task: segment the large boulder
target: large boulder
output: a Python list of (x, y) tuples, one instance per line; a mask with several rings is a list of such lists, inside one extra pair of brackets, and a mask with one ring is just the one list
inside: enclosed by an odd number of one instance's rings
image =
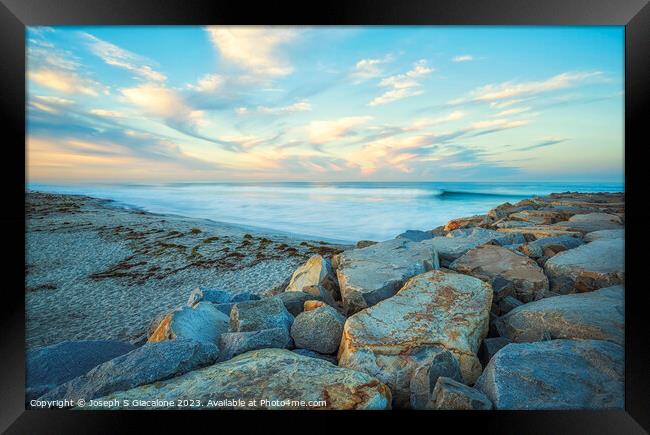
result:
[(434, 234), (430, 231), (408, 230), (403, 233), (399, 234), (396, 238), (401, 238), (409, 240), (414, 242), (418, 242), (430, 239), (434, 237)]
[(304, 288), (312, 286), (321, 286), (329, 291), (334, 299), (338, 299), (338, 287), (335, 275), (331, 266), (330, 261), (319, 255), (314, 255), (309, 258), (306, 263), (299, 267), (293, 274), (285, 292), (302, 292)]
[(435, 385), (430, 402), (427, 404), (426, 409), (445, 410), (492, 410), (492, 403), (488, 397), (477, 389), (468, 386), (448, 377), (440, 377)]
[(392, 389), (395, 406), (408, 407), (410, 400), (410, 382), (414, 369), (430, 363), (442, 347), (451, 352), (457, 358), (465, 382), (473, 383), (482, 370), (476, 353), (482, 340), (488, 332), (490, 307), (492, 299), (492, 290), (489, 285), (474, 277), (439, 271), (431, 271), (411, 278), (395, 296), (350, 317), (346, 321), (339, 351), (339, 365), (368, 373), (384, 382)]
[(587, 293), (556, 296), (525, 304), (500, 317), (495, 324), (500, 335), (516, 342), (525, 342), (540, 341), (546, 339), (593, 339), (610, 341), (623, 345), (624, 341), (624, 287), (619, 285), (602, 289)]
[(231, 312), (230, 321), (230, 332), (260, 331), (265, 329), (280, 328), (289, 329), (294, 320), (294, 316), (289, 313), (281, 299), (273, 297), (254, 301), (248, 301), (235, 304)]
[(599, 240), (624, 239), (625, 235), (625, 229), (612, 229), (610, 230), (601, 230), (592, 232), (585, 234), (584, 239), (587, 242), (591, 242)]
[(462, 376), (458, 362), (451, 352), (441, 349), (437, 349), (434, 353), (431, 361), (415, 369), (410, 381), (410, 404), (412, 409), (425, 409), (437, 381), (441, 377), (446, 377), (451, 378), (457, 381), (462, 381)]
[(339, 364), (335, 355), (327, 355), (316, 352), (306, 349), (298, 348), (291, 351), (303, 356), (320, 359), (327, 361), (335, 365)]
[(481, 344), (478, 354), (480, 360), (484, 367), (487, 365), (492, 358), (499, 350), (512, 342), (512, 341), (507, 338), (503, 337), (493, 337), (491, 338), (485, 338)]
[(513, 205), (509, 203), (504, 203), (489, 211), (488, 213), (488, 217), (497, 220), (505, 218), (511, 214), (519, 212), (525, 210), (531, 210), (535, 208), (531, 205)]
[(554, 225), (526, 225), (528, 226), (512, 227), (503, 227), (496, 230), (499, 232), (513, 234), (518, 234), (535, 239), (539, 239), (547, 237), (560, 236), (581, 237), (582, 235), (581, 231), (570, 230), (567, 228)]
[(264, 329), (259, 331), (237, 332), (231, 332), (222, 334), (219, 341), (220, 355), (218, 360), (223, 361), (228, 360), (236, 356), (253, 350), (257, 350), (267, 348), (288, 348), (292, 347), (292, 341), (288, 330), (284, 326), (279, 328)]
[(472, 249), (452, 263), (449, 267), (453, 270), (476, 277), (486, 282), (490, 283), (497, 278), (510, 282), (517, 298), (524, 302), (540, 299), (543, 297), (549, 286), (548, 280), (543, 271), (534, 261), (527, 257), (500, 246), (486, 245)]
[[(176, 409), (176, 400), (199, 401), (210, 409), (310, 409), (308, 402), (322, 401), (322, 406), (312, 405), (313, 408), (330, 409), (390, 409), (390, 392), (385, 385), (365, 373), (338, 367), (326, 361), (299, 355), (291, 351), (280, 349), (263, 349), (242, 354), (228, 361), (190, 372), (172, 379), (105, 396), (99, 400), (118, 399), (127, 409), (141, 409), (145, 406), (125, 406), (123, 400), (155, 401), (160, 404), (153, 408)], [(166, 406), (165, 401), (175, 402), (172, 406)]]
[(131, 344), (117, 341), (99, 340), (90, 340), (86, 341), (67, 341), (48, 346), (36, 348), (27, 352), (25, 358), (26, 380), (26, 398), (28, 402), (44, 394), (48, 391), (72, 379), (84, 374), (96, 366), (121, 355), (128, 353), (136, 348)]
[(459, 218), (451, 220), (444, 226), (443, 230), (449, 232), (458, 229), (465, 228), (469, 228), (487, 224), (491, 222), (490, 218), (486, 215), (475, 215), (475, 216)]
[(91, 400), (118, 391), (128, 390), (136, 387), (171, 378), (216, 362), (219, 353), (216, 345), (184, 339), (178, 339), (152, 343), (148, 343), (124, 355), (118, 356), (94, 368), (88, 372), (65, 383), (41, 397), (42, 400), (67, 400), (76, 401), (80, 399)]
[(228, 325), (229, 319), (227, 315), (221, 311), (213, 304), (209, 302), (200, 302), (192, 307), (188, 306), (178, 309), (164, 316), (160, 321), (149, 338), (147, 342), (157, 342), (172, 339), (181, 338), (185, 338), (201, 342), (210, 343), (217, 345), (221, 334), (228, 331)]
[(279, 294), (273, 297), (280, 299), (283, 303), (285, 307), (294, 317), (301, 313), (304, 309), (304, 302), (312, 300), (323, 300), (320, 296), (313, 295), (302, 291), (288, 291)]
[(610, 240), (598, 240), (558, 254), (549, 259), (544, 265), (544, 269), (550, 281), (550, 289), (554, 292), (562, 294), (591, 291), (601, 288), (624, 283), (624, 239), (612, 239)]
[(312, 310), (303, 312), (297, 316), (291, 327), (291, 336), (295, 343), (296, 347), (308, 349), (323, 354), (330, 354), (334, 353), (338, 350), (345, 321), (345, 317), (332, 307), (328, 306), (324, 306)]
[(345, 251), (338, 256), (337, 273), (343, 303), (348, 313), (354, 313), (377, 303), (394, 295), (408, 278), (434, 268), (435, 260), (434, 247), (424, 244), (430, 241), (419, 243), (400, 238), (375, 244), (365, 248)]
[(522, 235), (518, 233), (508, 234), (482, 228), (468, 228), (451, 231), (446, 237), (438, 237), (422, 242), (423, 245), (431, 246), (438, 254), (441, 265), (446, 267), (452, 262), (463, 255), (468, 251), (478, 246), (490, 243), (496, 243), (500, 245), (507, 245), (520, 243), (524, 243), (525, 241)]
[(624, 408), (624, 354), (623, 347), (608, 341), (591, 340), (551, 340), (532, 343), (515, 343), (505, 346), (493, 357), (476, 383), (475, 387), (487, 395), (497, 409), (556, 409), (560, 410), (577, 409)]
[(558, 222), (557, 225), (564, 227), (570, 230), (579, 231), (586, 233), (602, 230), (623, 229), (623, 224), (622, 220), (618, 215), (605, 213), (590, 213), (586, 214), (573, 215), (568, 221)]
[(539, 225), (549, 224), (564, 220), (571, 215), (562, 211), (550, 209), (541, 209), (537, 210), (525, 210), (510, 214), (508, 219), (519, 221), (523, 221)]
[(535, 259), (543, 257), (551, 257), (556, 254), (563, 251), (575, 248), (583, 244), (582, 240), (580, 238), (568, 236), (555, 236), (551, 237), (545, 237), (525, 244), (518, 249), (530, 257)]

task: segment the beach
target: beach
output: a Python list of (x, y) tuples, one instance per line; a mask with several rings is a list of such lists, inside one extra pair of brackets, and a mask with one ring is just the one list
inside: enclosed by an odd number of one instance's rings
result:
[(85, 196), (27, 192), (26, 197), (26, 261), (25, 265), (26, 345), (28, 349), (70, 340), (96, 339), (141, 342), (146, 340), (147, 330), (156, 317), (186, 302), (189, 292), (196, 287), (220, 288), (235, 293), (246, 291), (260, 294), (278, 287), (289, 278), (297, 266), (316, 253), (330, 256), (346, 247), (317, 240), (302, 239), (275, 232), (265, 232), (212, 221), (165, 214), (156, 214), (116, 206), (114, 202)]

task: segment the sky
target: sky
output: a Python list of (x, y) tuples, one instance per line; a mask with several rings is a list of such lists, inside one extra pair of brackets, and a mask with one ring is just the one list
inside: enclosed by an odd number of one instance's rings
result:
[(415, 26), (331, 27), (63, 26), (27, 28), (27, 181), (49, 183), (228, 181), (622, 181), (624, 156), (624, 27), (485, 27)]

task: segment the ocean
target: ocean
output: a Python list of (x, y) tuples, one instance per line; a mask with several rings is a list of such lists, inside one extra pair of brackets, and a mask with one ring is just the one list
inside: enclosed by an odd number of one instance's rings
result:
[(343, 242), (354, 242), (360, 240), (388, 240), (407, 230), (430, 230), (454, 218), (486, 213), (490, 209), (504, 202), (515, 202), (527, 197), (565, 191), (592, 192), (624, 192), (622, 183), (567, 183), (547, 182), (525, 183), (417, 182), (319, 182), (225, 183), (118, 184), (76, 185), (28, 184), (27, 189), (53, 193), (81, 194), (115, 201), (116, 205), (157, 213), (168, 213), (212, 220), (258, 229), (294, 234), (309, 238)]

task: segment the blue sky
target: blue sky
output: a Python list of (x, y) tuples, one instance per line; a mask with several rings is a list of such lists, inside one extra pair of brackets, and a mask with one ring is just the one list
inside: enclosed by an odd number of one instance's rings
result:
[(624, 31), (622, 27), (228, 27), (165, 26), (161, 27), (34, 27), (27, 29), (28, 71), (28, 108), (27, 169), (29, 182), (198, 181), (247, 180), (386, 181), (622, 181), (624, 152)]

